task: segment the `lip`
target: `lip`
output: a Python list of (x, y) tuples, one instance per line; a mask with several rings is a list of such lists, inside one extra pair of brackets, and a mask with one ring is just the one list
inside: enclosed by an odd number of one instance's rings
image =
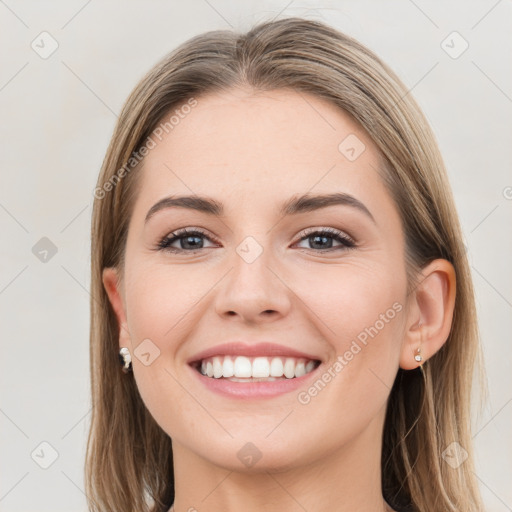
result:
[[(190, 358), (187, 362), (190, 369), (197, 379), (209, 390), (228, 398), (247, 400), (262, 398), (270, 398), (294, 391), (303, 386), (312, 378), (318, 374), (318, 369), (323, 366), (323, 361), (319, 356), (274, 343), (269, 342), (249, 343), (238, 341), (232, 341), (203, 350)], [(312, 371), (301, 377), (296, 377), (292, 379), (282, 379), (266, 382), (233, 382), (227, 379), (215, 379), (201, 374), (198, 370), (198, 363), (204, 359), (214, 356), (279, 357), (293, 357), (320, 361), (319, 365)]]
[(303, 352), (281, 345), (269, 342), (250, 343), (246, 343), (239, 341), (234, 341), (214, 346), (191, 357), (187, 362), (190, 366), (204, 359), (215, 356), (232, 355), (237, 355), (249, 357), (261, 356), (264, 357), (291, 357), (322, 361), (318, 355), (314, 355)]
[(199, 381), (210, 391), (225, 397), (242, 400), (267, 399), (295, 391), (301, 387), (306, 387), (309, 381), (317, 378), (324, 364), (322, 363), (309, 373), (302, 376), (289, 379), (285, 379), (266, 382), (233, 382), (227, 379), (222, 378), (218, 379), (209, 377), (203, 375), (192, 365), (188, 365), (188, 367)]

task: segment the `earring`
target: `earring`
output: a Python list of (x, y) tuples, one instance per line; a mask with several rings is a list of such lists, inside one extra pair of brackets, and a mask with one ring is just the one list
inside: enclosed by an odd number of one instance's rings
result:
[(423, 357), (421, 355), (421, 349), (419, 346), (416, 351), (416, 355), (414, 357), (415, 361), (420, 362), (420, 364), (423, 360)]
[(119, 352), (119, 358), (120, 362), (122, 365), (122, 370), (125, 374), (133, 370), (132, 369), (131, 357), (129, 349), (125, 347), (122, 347)]

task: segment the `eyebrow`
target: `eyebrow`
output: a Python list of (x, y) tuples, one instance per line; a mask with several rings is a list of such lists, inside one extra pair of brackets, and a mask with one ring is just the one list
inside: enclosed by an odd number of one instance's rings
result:
[[(336, 205), (347, 206), (354, 208), (363, 213), (375, 223), (374, 217), (365, 205), (359, 200), (350, 194), (342, 193), (334, 193), (330, 194), (314, 195), (306, 194), (299, 196), (294, 196), (281, 205), (279, 213), (284, 216), (294, 215), (309, 212)], [(224, 212), (224, 208), (222, 204), (214, 199), (202, 196), (192, 195), (194, 196), (172, 196), (161, 199), (151, 207), (146, 216), (145, 223), (160, 210), (176, 207), (195, 210), (213, 216), (222, 216)]]

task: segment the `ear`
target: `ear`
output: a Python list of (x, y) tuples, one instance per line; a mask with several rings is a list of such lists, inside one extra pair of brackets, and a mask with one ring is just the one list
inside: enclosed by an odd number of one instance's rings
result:
[[(445, 259), (436, 259), (421, 270), (419, 278), (419, 284), (411, 293), (409, 304), (405, 336), (400, 355), (400, 368), (407, 370), (414, 369), (422, 364), (436, 353), (445, 344), (451, 329), (455, 302), (456, 288), (456, 275), (452, 264)], [(418, 354), (417, 348), (421, 350), (422, 362), (416, 361), (414, 356)]]
[(117, 269), (111, 267), (103, 269), (102, 278), (103, 283), (110, 302), (117, 318), (119, 329), (119, 348), (123, 347), (132, 348), (131, 341), (127, 325), (125, 307), (123, 297), (123, 289), (122, 282)]

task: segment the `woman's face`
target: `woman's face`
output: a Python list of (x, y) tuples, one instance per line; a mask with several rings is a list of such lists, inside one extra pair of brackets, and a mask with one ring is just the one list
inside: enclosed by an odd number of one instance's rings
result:
[[(130, 348), (135, 380), (148, 410), (173, 441), (173, 446), (211, 463), (230, 469), (264, 468), (283, 469), (309, 463), (343, 449), (362, 436), (379, 442), (388, 394), (397, 373), (406, 322), (407, 288), (403, 236), (398, 212), (378, 173), (379, 161), (375, 145), (350, 117), (317, 97), (285, 90), (264, 93), (238, 89), (197, 98), (197, 105), (179, 119), (146, 155), (128, 234), (124, 272), (118, 290), (122, 299), (120, 345)], [(271, 374), (281, 377), (249, 382), (247, 376)], [(105, 270), (105, 284), (116, 282), (114, 270)], [(165, 198), (191, 197), (174, 206)], [(298, 200), (336, 194), (332, 200)], [(217, 208), (199, 208), (205, 201), (214, 201)]]

